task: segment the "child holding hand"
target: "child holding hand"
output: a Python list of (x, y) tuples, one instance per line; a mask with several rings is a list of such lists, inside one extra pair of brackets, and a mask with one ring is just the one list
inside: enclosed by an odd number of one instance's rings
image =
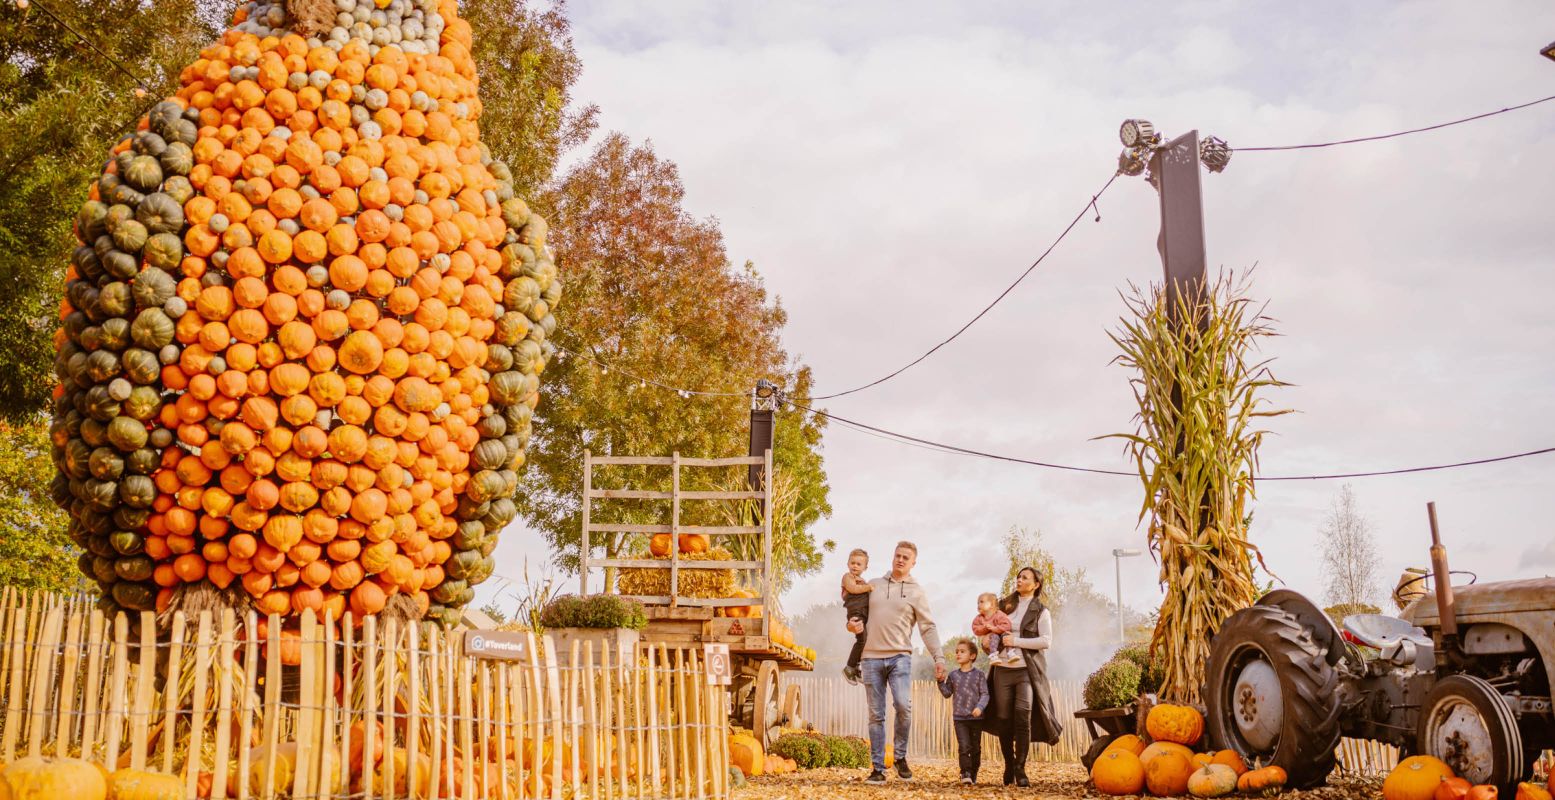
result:
[(977, 656), (976, 644), (970, 640), (963, 639), (956, 644), (955, 657), (958, 668), (949, 672), (939, 686), (942, 695), (953, 700), (953, 722), (958, 748), (958, 756), (961, 784), (974, 784), (980, 767), (981, 753), (982, 719), (989, 701), (988, 681), (984, 673), (973, 666)]

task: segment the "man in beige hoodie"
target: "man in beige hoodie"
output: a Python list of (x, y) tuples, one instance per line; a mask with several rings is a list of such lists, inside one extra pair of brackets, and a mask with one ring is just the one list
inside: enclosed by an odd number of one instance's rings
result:
[[(888, 689), (895, 708), (894, 763), (898, 776), (905, 781), (913, 778), (906, 761), (911, 727), (911, 693), (912, 633), (915, 626), (925, 647), (935, 660), (936, 680), (943, 680), (946, 674), (945, 661), (936, 627), (931, 616), (925, 591), (910, 575), (917, 558), (917, 548), (912, 542), (902, 541), (895, 548), (891, 572), (886, 576), (870, 581), (869, 619), (861, 669), (867, 689), (870, 712), (869, 731), (873, 769), (866, 782), (877, 785), (885, 783), (885, 702)], [(867, 628), (855, 620), (848, 622), (848, 630), (856, 634)]]

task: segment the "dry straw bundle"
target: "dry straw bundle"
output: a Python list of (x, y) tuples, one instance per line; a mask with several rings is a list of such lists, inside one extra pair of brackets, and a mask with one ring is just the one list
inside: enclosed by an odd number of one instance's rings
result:
[(1272, 376), (1268, 360), (1255, 360), (1254, 351), (1261, 339), (1275, 335), (1270, 319), (1247, 298), (1248, 278), (1224, 275), (1205, 291), (1170, 299), (1162, 287), (1144, 291), (1135, 286), (1125, 300), (1130, 312), (1112, 337), (1123, 353), (1115, 361), (1135, 371), (1131, 384), (1139, 408), (1135, 433), (1122, 434), (1145, 488), (1141, 519), (1149, 517), (1148, 540), (1161, 565), (1160, 579), (1166, 591), (1150, 647), (1160, 649), (1166, 669), (1161, 691), (1167, 700), (1197, 705), (1211, 636), (1229, 615), (1257, 599), (1250, 556), (1257, 551), (1247, 538), (1248, 504), (1253, 495), (1258, 448), (1265, 432), (1256, 427), (1260, 418), (1282, 415), (1288, 410), (1267, 410), (1261, 392), (1284, 385)]
[[(678, 596), (698, 598), (722, 598), (732, 596), (735, 586), (734, 569), (702, 569), (680, 569), (678, 581)], [(638, 596), (668, 596), (670, 592), (670, 571), (667, 557), (665, 568), (621, 568), (617, 584), (620, 594)], [(679, 554), (679, 559), (684, 562), (727, 561), (733, 559), (729, 552), (719, 547), (704, 552)]]

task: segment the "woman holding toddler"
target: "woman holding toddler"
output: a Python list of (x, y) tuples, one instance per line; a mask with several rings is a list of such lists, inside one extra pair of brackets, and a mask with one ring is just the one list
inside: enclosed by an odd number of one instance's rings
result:
[(973, 620), (973, 631), (989, 651), (990, 665), (988, 681), (990, 698), (987, 730), (999, 737), (1005, 768), (1003, 784), (1021, 787), (1030, 786), (1024, 767), (1033, 741), (1056, 744), (1062, 732), (1047, 677), (1046, 652), (1052, 644), (1052, 617), (1041, 601), (1042, 579), (1034, 568), (1026, 567), (1018, 571), (1015, 590), (999, 604), (991, 593), (978, 598), (979, 615)]

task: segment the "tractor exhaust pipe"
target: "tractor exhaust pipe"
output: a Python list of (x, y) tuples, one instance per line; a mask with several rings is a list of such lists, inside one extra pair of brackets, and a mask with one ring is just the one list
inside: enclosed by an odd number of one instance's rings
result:
[[(1427, 507), (1432, 539), (1430, 555), (1435, 597), (1439, 613), (1440, 627), (1444, 642), (1455, 641), (1458, 631), (1446, 548), (1441, 542), (1434, 502), (1428, 502)], [(1437, 650), (1438, 665), (1444, 664), (1447, 654), (1444, 647)]]

